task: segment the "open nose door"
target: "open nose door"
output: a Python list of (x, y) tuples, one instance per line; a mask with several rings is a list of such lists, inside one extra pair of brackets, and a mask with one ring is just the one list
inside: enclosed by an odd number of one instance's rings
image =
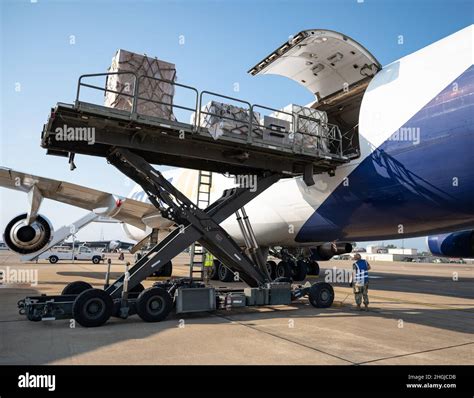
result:
[(275, 74), (284, 76), (293, 80), (304, 86), (314, 94), (319, 101), (340, 91), (346, 91), (363, 80), (371, 78), (381, 69), (381, 65), (372, 54), (356, 41), (347, 36), (340, 33), (328, 30), (306, 30), (299, 33), (265, 58), (248, 71), (251, 75), (264, 74)]

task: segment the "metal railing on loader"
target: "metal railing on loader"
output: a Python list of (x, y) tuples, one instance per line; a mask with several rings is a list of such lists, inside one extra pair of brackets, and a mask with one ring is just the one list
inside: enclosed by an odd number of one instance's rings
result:
[[(128, 111), (131, 120), (135, 120), (148, 115), (140, 114), (137, 109), (139, 102), (154, 104), (190, 112), (194, 115), (193, 120), (190, 124), (191, 129), (194, 134), (209, 134), (209, 127), (203, 123), (203, 116), (213, 119), (214, 124), (226, 121), (234, 124), (246, 134), (225, 134), (218, 138), (258, 145), (268, 145), (279, 150), (289, 151), (295, 154), (304, 154), (310, 156), (332, 156), (337, 155), (343, 158), (347, 156), (353, 158), (356, 154), (353, 148), (343, 148), (343, 136), (338, 126), (306, 115), (281, 110), (262, 105), (253, 104), (241, 99), (209, 91), (200, 91), (191, 86), (164, 79), (148, 76), (139, 76), (133, 72), (109, 72), (103, 73), (81, 75), (78, 81), (75, 104), (79, 109), (86, 104), (80, 101), (81, 87), (97, 90), (130, 99), (130, 105)], [(139, 95), (144, 80), (151, 80), (175, 88), (185, 89), (191, 96), (189, 101), (193, 104), (186, 105), (143, 97)], [(263, 133), (267, 128), (255, 117), (256, 113), (255, 109), (261, 109), (283, 115), (290, 119), (290, 130), (285, 132), (286, 138), (281, 140), (265, 140)], [(244, 120), (208, 110), (203, 109), (205, 96), (218, 98), (239, 104), (245, 112)], [(87, 78), (115, 76), (113, 75), (130, 75), (134, 77), (131, 84), (125, 86), (123, 90), (117, 91), (107, 87), (107, 79), (104, 87), (86, 83), (82, 80)], [(319, 127), (317, 132), (325, 134), (310, 133), (301, 128), (302, 121)], [(324, 146), (320, 144), (323, 140), (327, 142)], [(171, 119), (166, 122), (176, 122)]]
[[(328, 140), (333, 150), (327, 152), (345, 156), (342, 144), (343, 138), (338, 126), (302, 114), (292, 113), (262, 105), (252, 104), (247, 101), (210, 91), (199, 92), (196, 88), (169, 80), (148, 76), (139, 76), (134, 72), (107, 72), (82, 75), (78, 80), (75, 103), (77, 107), (81, 106), (80, 96), (81, 92), (81, 87), (85, 87), (130, 98), (130, 119), (136, 119), (140, 116), (137, 110), (138, 101), (147, 102), (192, 112), (195, 116), (192, 124), (193, 130), (199, 133), (208, 130), (201, 125), (201, 115), (208, 115), (220, 120), (226, 120), (248, 126), (247, 133), (243, 140), (250, 144), (254, 142), (265, 142), (260, 133), (266, 128), (258, 121), (254, 121), (255, 107), (286, 115), (291, 118), (291, 130), (286, 133), (292, 137), (299, 133), (302, 137), (298, 145), (297, 140), (292, 139), (290, 144), (284, 144), (289, 140), (282, 140), (281, 144), (273, 140), (271, 143), (282, 148), (290, 149), (295, 153), (311, 152), (312, 147), (305, 148), (305, 143), (309, 142), (314, 139), (320, 140), (324, 139)], [(190, 91), (195, 94), (193, 107), (138, 96), (140, 89), (140, 81), (145, 79), (160, 82), (170, 86), (182, 88)], [(247, 121), (223, 115), (219, 113), (203, 110), (203, 98), (206, 95), (220, 98), (239, 103), (247, 108)], [(125, 90), (119, 91), (113, 90), (107, 87), (107, 81), (104, 87), (84, 83), (82, 79), (103, 76), (107, 77), (116, 75), (133, 75), (133, 84), (125, 86)], [(300, 129), (300, 120), (317, 124), (321, 126), (323, 131), (328, 131), (327, 137), (305, 132)]]

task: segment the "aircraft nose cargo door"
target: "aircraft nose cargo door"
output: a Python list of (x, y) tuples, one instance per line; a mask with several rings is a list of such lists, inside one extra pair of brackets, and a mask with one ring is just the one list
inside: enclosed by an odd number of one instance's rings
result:
[(248, 71), (251, 75), (270, 74), (276, 74), (292, 79), (309, 90), (315, 95), (316, 101), (307, 106), (327, 113), (329, 123), (338, 125), (343, 135), (343, 144), (346, 148), (352, 146), (359, 148), (358, 135), (359, 112), (362, 98), (369, 83), (375, 74), (381, 69), (381, 65), (371, 53), (356, 41), (343, 34), (328, 30), (313, 29), (300, 32), (291, 39), (283, 44)]

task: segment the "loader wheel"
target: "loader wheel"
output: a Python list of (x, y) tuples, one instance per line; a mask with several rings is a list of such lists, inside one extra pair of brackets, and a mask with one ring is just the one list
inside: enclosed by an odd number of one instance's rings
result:
[(173, 301), (169, 293), (164, 289), (157, 287), (152, 287), (141, 292), (136, 301), (136, 310), (141, 319), (147, 322), (157, 322), (165, 319), (173, 308)]
[(320, 308), (327, 308), (331, 306), (334, 300), (334, 292), (333, 287), (329, 284), (325, 282), (320, 282), (315, 284), (310, 288), (309, 293), (309, 300), (311, 304), (315, 307)]
[(101, 260), (101, 257), (99, 256), (94, 256), (92, 259), (92, 263), (95, 264), (99, 264)]
[(103, 325), (110, 317), (113, 311), (114, 305), (111, 296), (103, 290), (99, 289), (88, 289), (79, 294), (74, 301), (72, 311), (74, 320), (84, 327), (97, 327)]
[(89, 283), (82, 281), (75, 281), (66, 285), (62, 291), (61, 295), (78, 295), (84, 291), (93, 288)]
[(280, 261), (277, 265), (275, 269), (275, 277), (278, 278), (284, 277), (287, 278), (291, 278), (292, 276), (290, 263), (286, 261)]
[(232, 282), (234, 279), (234, 273), (228, 268), (222, 264), (220, 264), (218, 270), (218, 276), (220, 281), (225, 282)]
[(49, 262), (52, 264), (56, 264), (58, 262), (59, 258), (56, 256), (54, 255), (49, 257)]
[(294, 269), (294, 275), (293, 277), (295, 281), (303, 281), (306, 277), (308, 268), (306, 262), (302, 260), (298, 260)]

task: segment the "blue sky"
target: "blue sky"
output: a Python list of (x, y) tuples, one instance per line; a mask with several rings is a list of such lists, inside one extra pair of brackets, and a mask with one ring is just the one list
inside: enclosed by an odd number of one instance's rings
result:
[[(69, 171), (65, 159), (47, 156), (39, 144), (41, 130), (51, 107), (58, 101), (70, 102), (74, 100), (77, 79), (80, 74), (106, 71), (116, 50), (121, 48), (158, 57), (176, 64), (179, 82), (278, 108), (290, 103), (306, 104), (313, 99), (310, 93), (293, 82), (277, 76), (252, 77), (245, 72), (293, 34), (305, 29), (324, 28), (343, 32), (361, 43), (385, 65), (473, 23), (473, 1), (390, 1), (386, 0), (284, 1), (66, 1), (1, 1), (1, 35), (0, 48), (1, 102), (0, 165), (125, 195), (131, 190), (133, 184), (102, 159), (79, 156), (76, 163), (78, 167), (73, 173)], [(26, 195), (0, 189), (0, 230), (15, 215), (26, 210)], [(46, 200), (42, 209), (57, 228), (73, 221), (82, 215), (85, 211)], [(98, 239), (102, 231), (106, 239), (126, 239), (120, 228), (109, 225), (91, 225), (79, 233), (81, 239)], [(424, 239), (405, 240), (405, 246), (424, 248)], [(239, 85), (239, 93), (234, 92), (235, 83)], [(399, 44), (399, 35), (403, 35), (403, 44)]]

